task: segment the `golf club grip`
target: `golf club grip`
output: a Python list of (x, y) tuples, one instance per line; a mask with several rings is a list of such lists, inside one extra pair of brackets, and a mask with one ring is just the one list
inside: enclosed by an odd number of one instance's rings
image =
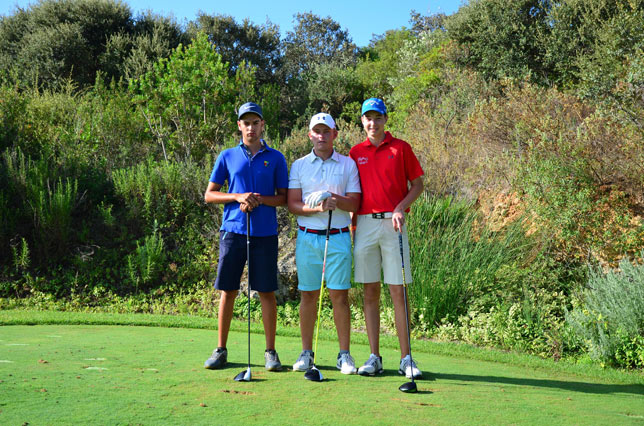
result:
[(328, 240), (329, 238), (332, 221), (332, 210), (329, 210), (328, 225), (327, 224), (326, 235), (326, 239)]
[(403, 276), (404, 274), (404, 256), (403, 241), (402, 232), (400, 232), (398, 236), (399, 242), (399, 248), (400, 252), (401, 260), (403, 271)]

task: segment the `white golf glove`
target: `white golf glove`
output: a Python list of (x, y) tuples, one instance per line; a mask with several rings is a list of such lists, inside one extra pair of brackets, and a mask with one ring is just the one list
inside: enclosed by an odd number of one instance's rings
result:
[(326, 199), (332, 196), (331, 192), (325, 191), (317, 191), (308, 195), (304, 202), (310, 208), (314, 208)]

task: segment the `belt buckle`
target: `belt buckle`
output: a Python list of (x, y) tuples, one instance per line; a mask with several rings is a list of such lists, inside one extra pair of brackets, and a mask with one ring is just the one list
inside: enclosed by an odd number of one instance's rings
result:
[(379, 212), (381, 213), (372, 213), (372, 218), (377, 219), (384, 219), (385, 217), (385, 213), (383, 212)]

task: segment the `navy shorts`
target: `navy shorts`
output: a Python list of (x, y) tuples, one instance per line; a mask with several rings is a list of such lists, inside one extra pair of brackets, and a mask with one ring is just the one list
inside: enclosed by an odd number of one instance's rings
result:
[[(278, 290), (277, 275), (277, 262), (278, 240), (277, 235), (264, 237), (250, 237), (250, 282), (251, 290), (262, 292), (272, 292)], [(240, 290), (240, 282), (247, 256), (246, 235), (223, 231), (220, 231), (219, 260), (217, 275), (214, 286), (218, 290)]]

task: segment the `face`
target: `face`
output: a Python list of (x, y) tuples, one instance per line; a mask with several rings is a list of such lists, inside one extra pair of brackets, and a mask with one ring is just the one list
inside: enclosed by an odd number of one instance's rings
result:
[(333, 152), (333, 142), (337, 136), (338, 133), (336, 129), (332, 129), (324, 124), (316, 124), (309, 132), (309, 137), (313, 144), (313, 147), (317, 155), (318, 154), (327, 154)]
[(252, 113), (248, 113), (243, 115), (237, 122), (238, 128), (242, 134), (244, 141), (248, 143), (253, 143), (257, 141), (261, 138), (262, 133), (264, 129), (264, 121), (257, 115)]
[(380, 113), (376, 111), (367, 111), (361, 118), (362, 123), (365, 130), (369, 139), (380, 139), (384, 137), (385, 132), (384, 128), (387, 121), (387, 116)]

